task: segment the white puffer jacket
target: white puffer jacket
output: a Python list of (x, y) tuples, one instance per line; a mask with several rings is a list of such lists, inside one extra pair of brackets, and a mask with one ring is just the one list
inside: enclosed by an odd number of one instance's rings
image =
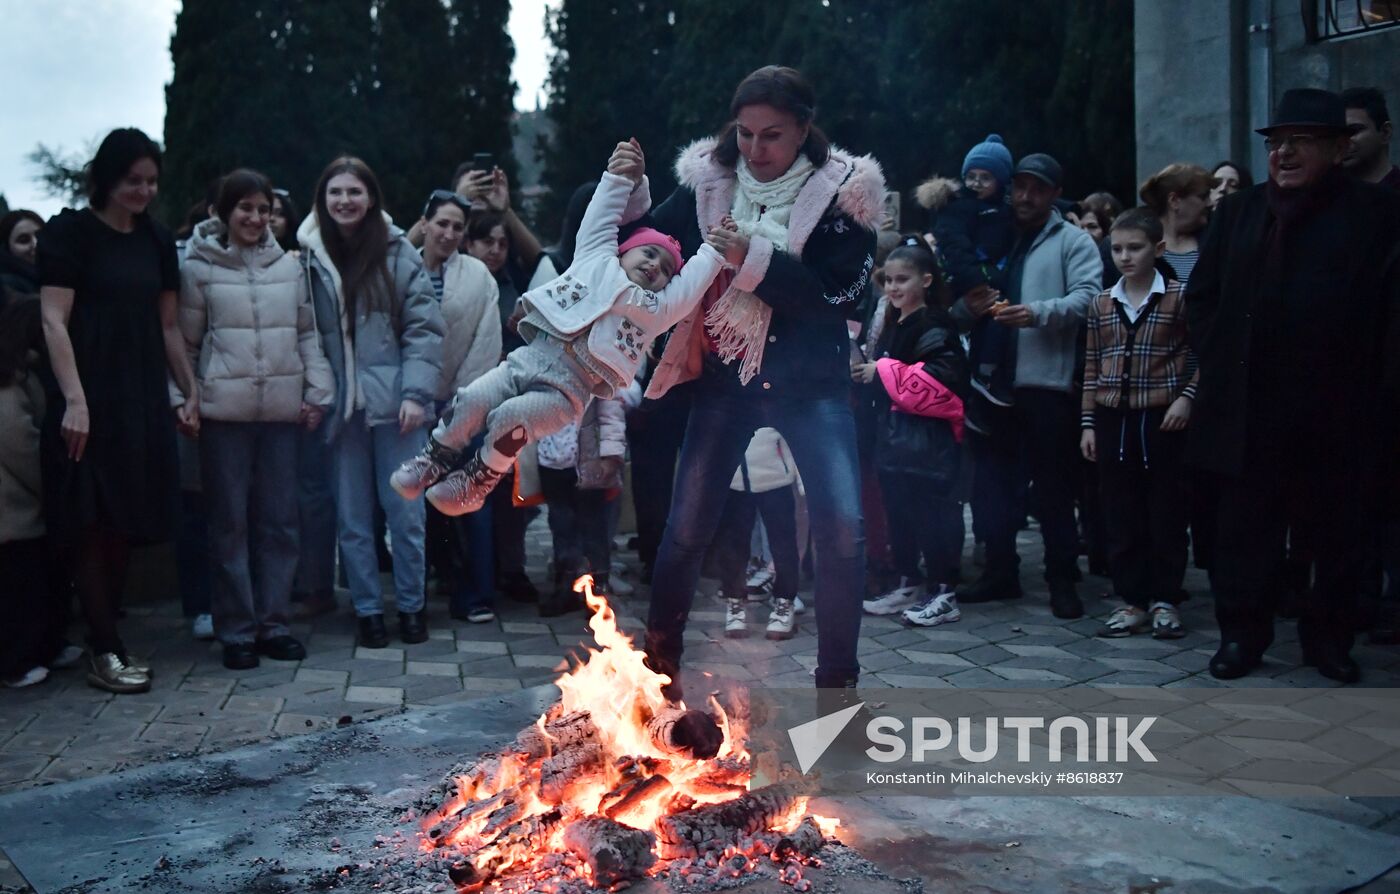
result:
[(245, 249), (224, 243), (225, 224), (213, 218), (198, 225), (190, 239), (181, 274), (179, 322), (200, 386), (200, 415), (205, 418), (234, 422), (295, 422), (303, 402), (323, 408), (334, 403), (335, 387), (332, 372), (322, 351), (301, 265), (267, 234), (257, 247)]
[(487, 267), (480, 260), (458, 252), (444, 262), (442, 271), (444, 286), (441, 310), (445, 327), (441, 374), (436, 398), (448, 401), (455, 393), (495, 366), (500, 359), (502, 342), (500, 321), (498, 309), (499, 287)]

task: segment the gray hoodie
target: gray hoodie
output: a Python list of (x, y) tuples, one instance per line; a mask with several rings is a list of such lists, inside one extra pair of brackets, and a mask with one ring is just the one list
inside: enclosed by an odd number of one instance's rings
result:
[[(1021, 284), (1021, 302), (1034, 313), (1034, 325), (1018, 330), (1014, 387), (1040, 388), (1067, 392), (1071, 390), (1077, 357), (1077, 336), (1091, 302), (1101, 289), (1103, 266), (1099, 251), (1092, 238), (1083, 230), (1066, 222), (1059, 211), (1052, 209), (1049, 220), (1035, 237), (1024, 261)], [(961, 331), (969, 331), (975, 321), (960, 298), (950, 310)]]

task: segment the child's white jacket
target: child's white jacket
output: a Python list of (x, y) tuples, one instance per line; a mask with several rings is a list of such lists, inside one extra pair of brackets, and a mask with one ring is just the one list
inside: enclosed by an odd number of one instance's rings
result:
[(706, 244), (659, 293), (635, 285), (624, 273), (618, 255), (618, 227), (633, 191), (631, 179), (605, 172), (581, 222), (573, 264), (558, 278), (523, 295), (526, 313), (519, 326), (520, 334), (530, 342), (542, 332), (575, 341), (585, 330), (588, 354), (617, 378), (608, 384), (612, 391), (631, 382), (653, 340), (692, 312), (722, 267), (722, 256)]

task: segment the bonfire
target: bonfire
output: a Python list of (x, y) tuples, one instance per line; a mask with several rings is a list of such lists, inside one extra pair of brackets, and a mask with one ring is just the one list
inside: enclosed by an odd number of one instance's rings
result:
[(453, 776), (454, 793), (422, 819), (422, 848), (438, 856), (451, 856), (450, 880), (459, 891), (475, 891), (492, 884), (515, 889), (559, 890), (569, 882), (617, 890), (644, 876), (701, 874), (737, 877), (755, 870), (760, 860), (772, 860), (782, 868), (779, 878), (801, 891), (809, 887), (800, 872), (835, 830), (837, 821), (806, 813), (808, 798), (799, 782), (779, 782), (753, 790), (744, 711), (726, 711), (716, 693), (708, 693), (704, 710), (668, 701), (662, 693), (670, 678), (649, 669), (629, 636), (620, 631), (607, 600), (593, 592), (590, 576), (575, 583), (592, 613), (589, 625), (598, 646), (556, 681), (563, 696), (502, 751), (483, 755)]

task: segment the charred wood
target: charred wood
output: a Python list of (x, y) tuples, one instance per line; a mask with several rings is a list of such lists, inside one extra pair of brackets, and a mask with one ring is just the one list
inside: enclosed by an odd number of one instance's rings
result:
[(753, 791), (727, 802), (698, 806), (688, 810), (662, 817), (658, 824), (659, 839), (667, 847), (668, 855), (696, 856), (715, 843), (729, 843), (741, 835), (751, 835), (773, 826), (790, 812), (802, 795), (796, 786), (780, 784)]
[(609, 886), (620, 881), (642, 877), (656, 860), (654, 849), (657, 840), (652, 833), (625, 826), (605, 817), (588, 817), (571, 824), (565, 831), (563, 840), (566, 847), (590, 866), (595, 886)]

